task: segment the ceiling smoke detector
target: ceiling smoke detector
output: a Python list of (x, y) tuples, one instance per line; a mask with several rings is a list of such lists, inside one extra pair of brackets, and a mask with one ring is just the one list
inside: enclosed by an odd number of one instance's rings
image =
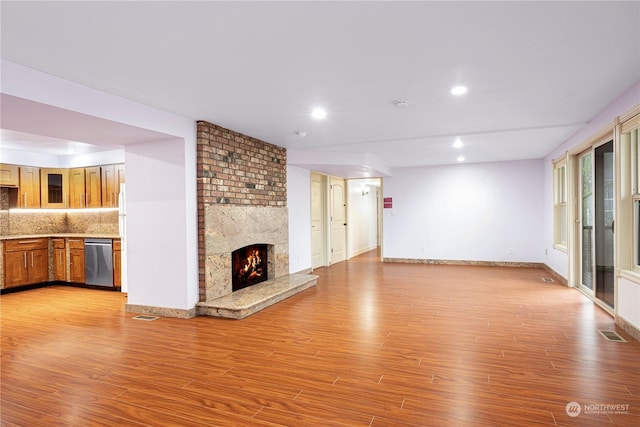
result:
[(409, 106), (409, 101), (398, 100), (393, 102), (393, 104), (398, 108), (405, 108)]
[(295, 134), (302, 138), (307, 136), (307, 132), (305, 131), (299, 130), (301, 131), (296, 131)]

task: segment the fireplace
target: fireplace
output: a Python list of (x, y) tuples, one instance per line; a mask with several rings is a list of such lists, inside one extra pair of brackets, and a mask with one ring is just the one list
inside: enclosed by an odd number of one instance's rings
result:
[(270, 262), (269, 257), (269, 245), (265, 244), (253, 244), (236, 250), (232, 252), (232, 290), (233, 292), (267, 280), (269, 279), (269, 266)]

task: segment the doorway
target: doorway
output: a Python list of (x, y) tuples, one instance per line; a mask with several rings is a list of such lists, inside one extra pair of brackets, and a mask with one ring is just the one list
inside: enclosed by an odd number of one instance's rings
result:
[(318, 268), (327, 265), (325, 224), (326, 222), (326, 198), (327, 176), (315, 172), (311, 172), (311, 179), (311, 247), (312, 269)]
[(330, 239), (331, 247), (331, 265), (345, 260), (346, 258), (346, 204), (346, 197), (345, 180), (339, 178), (331, 177), (330, 196), (330, 210), (331, 214), (330, 219), (331, 235)]
[(580, 213), (579, 217), (580, 227), (580, 279), (579, 286), (582, 291), (611, 309), (615, 307), (614, 258), (615, 237), (614, 218), (615, 213), (614, 200), (614, 145), (612, 140), (586, 151), (579, 156)]
[(330, 265), (346, 260), (347, 246), (346, 195), (345, 180), (340, 178), (332, 177), (313, 172), (311, 172), (311, 247), (312, 269)]

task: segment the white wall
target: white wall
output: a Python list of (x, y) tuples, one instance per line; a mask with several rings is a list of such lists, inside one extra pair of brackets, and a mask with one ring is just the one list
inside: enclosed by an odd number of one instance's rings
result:
[(310, 201), (310, 170), (292, 166), (287, 166), (287, 201), (289, 220), (289, 269), (290, 273), (294, 273), (307, 270), (311, 268), (311, 224)]
[(625, 319), (625, 321), (635, 326), (635, 328), (640, 329), (640, 284), (631, 281), (624, 278), (618, 278), (618, 284), (617, 311), (618, 315)]
[[(180, 140), (151, 142), (132, 145), (127, 147), (125, 156), (127, 201), (127, 262), (128, 304), (187, 309), (193, 307), (196, 301), (190, 291), (185, 273), (188, 269), (188, 258), (184, 255), (189, 253), (189, 247), (194, 242), (189, 237), (185, 189), (186, 183), (184, 142)], [(146, 265), (145, 269), (135, 267)]]
[[(376, 193), (377, 187), (369, 186), (371, 179), (352, 179), (347, 181), (347, 230), (348, 248), (347, 259), (358, 255), (373, 249), (377, 248), (377, 206)], [(363, 194), (363, 188), (368, 188), (368, 194)]]
[[(2, 60), (3, 128), (78, 141), (94, 142), (85, 138), (94, 138), (99, 143), (120, 143), (125, 146), (125, 164), (127, 180), (127, 235), (128, 273), (127, 280), (130, 303), (180, 309), (192, 309), (198, 300), (197, 213), (196, 188), (196, 126), (193, 120), (171, 114), (19, 65)], [(10, 103), (14, 108), (4, 109)]]
[(55, 155), (51, 154), (34, 152), (13, 150), (2, 148), (0, 161), (5, 163), (34, 166), (44, 168), (70, 168), (96, 166), (109, 164), (124, 163), (124, 149), (95, 152), (75, 155)]
[(0, 162), (10, 164), (27, 165), (40, 167), (57, 168), (63, 167), (61, 164), (61, 159), (57, 156), (48, 154), (33, 152), (22, 151), (6, 149), (2, 148)]
[(541, 160), (520, 161), (396, 169), (392, 177), (384, 179), (384, 197), (392, 197), (393, 209), (383, 209), (383, 257), (390, 258), (497, 261), (542, 262), (544, 253), (542, 242), (543, 218), (542, 195), (543, 169)]

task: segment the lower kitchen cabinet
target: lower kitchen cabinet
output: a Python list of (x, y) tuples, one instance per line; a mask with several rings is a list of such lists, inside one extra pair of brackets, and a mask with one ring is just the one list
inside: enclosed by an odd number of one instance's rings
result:
[[(108, 282), (91, 283), (91, 275), (86, 274), (86, 259), (91, 257), (91, 252), (85, 252), (85, 239), (81, 238), (52, 236), (53, 237), (42, 237), (3, 240), (0, 246), (0, 288), (4, 289), (51, 282), (63, 282), (86, 285), (92, 285), (120, 289), (122, 285), (122, 263), (121, 240), (108, 238), (103, 240), (108, 241), (108, 248), (104, 253), (103, 263), (98, 270), (102, 269), (103, 273), (100, 280), (105, 277), (109, 278)], [(113, 282), (109, 279), (112, 273)]]
[(28, 283), (27, 256), (27, 252), (23, 251), (7, 251), (5, 248), (4, 259), (5, 289), (6, 288), (22, 285)]
[(85, 260), (84, 239), (67, 239), (67, 244), (69, 248), (69, 282), (80, 283), (85, 283)]
[(114, 287), (121, 287), (122, 283), (121, 259), (121, 240), (113, 239), (113, 276), (114, 274), (113, 281)]
[(52, 239), (53, 257), (53, 281), (66, 281), (66, 257), (65, 240), (62, 238), (56, 238)]
[(44, 282), (48, 281), (49, 277), (48, 270), (48, 238), (41, 239), (7, 240), (4, 244), (4, 260), (5, 288)]

